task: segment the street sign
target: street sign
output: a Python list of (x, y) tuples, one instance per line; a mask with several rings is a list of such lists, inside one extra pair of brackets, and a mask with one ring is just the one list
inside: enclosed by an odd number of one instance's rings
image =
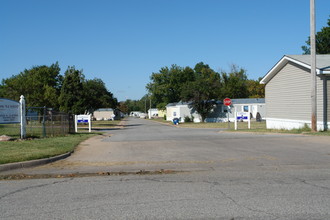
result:
[(225, 98), (223, 101), (225, 106), (230, 106), (232, 103), (231, 99), (229, 98)]

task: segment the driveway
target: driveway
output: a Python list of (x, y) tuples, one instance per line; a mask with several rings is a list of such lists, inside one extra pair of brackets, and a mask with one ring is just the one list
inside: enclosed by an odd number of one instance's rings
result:
[(55, 173), (72, 173), (111, 172), (136, 172), (142, 170), (150, 171), (163, 170), (188, 171), (215, 170), (264, 170), (328, 168), (330, 167), (330, 156), (329, 137), (306, 136), (302, 135), (276, 134), (230, 133), (217, 129), (190, 129), (166, 125), (143, 119), (129, 118), (124, 121), (123, 129), (111, 130), (105, 130), (104, 135), (94, 137), (80, 144), (73, 155), (66, 159), (42, 166), (23, 170), (9, 171), (9, 173), (21, 172), (32, 174)]

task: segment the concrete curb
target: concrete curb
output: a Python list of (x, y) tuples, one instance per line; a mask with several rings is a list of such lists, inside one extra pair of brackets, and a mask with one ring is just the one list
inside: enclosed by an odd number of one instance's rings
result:
[(71, 152), (70, 152), (60, 155), (48, 158), (41, 159), (28, 161), (21, 162), (11, 163), (0, 165), (0, 172), (16, 169), (23, 168), (33, 167), (46, 164), (49, 163), (54, 162), (58, 160), (64, 159), (70, 156), (73, 152), (72, 150)]

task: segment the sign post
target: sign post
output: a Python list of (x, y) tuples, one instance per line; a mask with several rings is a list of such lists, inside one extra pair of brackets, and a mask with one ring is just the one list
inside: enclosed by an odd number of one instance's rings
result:
[(235, 118), (234, 121), (235, 126), (235, 130), (237, 130), (237, 110), (235, 105), (234, 118)]
[(21, 120), (20, 125), (21, 123), (21, 129), (20, 127), (21, 133), (21, 139), (24, 139), (26, 136), (26, 116), (25, 114), (26, 110), (25, 103), (25, 99), (23, 95), (21, 95), (20, 98), (20, 108)]
[(223, 101), (224, 105), (228, 107), (227, 115), (228, 125), (228, 130), (230, 128), (229, 115), (230, 105), (231, 107), (232, 102), (230, 98), (225, 98)]
[(249, 104), (248, 109), (248, 129), (251, 129), (251, 107)]

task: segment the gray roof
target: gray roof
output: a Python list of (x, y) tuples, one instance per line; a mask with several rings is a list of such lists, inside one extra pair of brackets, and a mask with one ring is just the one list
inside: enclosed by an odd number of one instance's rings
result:
[(113, 111), (113, 109), (111, 108), (102, 108), (95, 110), (96, 111)]
[[(324, 55), (316, 55), (316, 65), (318, 69), (323, 70), (330, 70), (330, 54), (326, 54)], [(286, 56), (296, 60), (306, 64), (310, 66), (311, 64), (311, 59), (310, 55), (288, 55)]]
[[(265, 103), (265, 98), (245, 98), (243, 99), (230, 99), (232, 100), (232, 104), (253, 104), (258, 103), (262, 104)], [(181, 102), (181, 101), (177, 103), (169, 103), (169, 104), (165, 106), (168, 107), (180, 105), (188, 105), (191, 103), (185, 102)], [(223, 104), (223, 101), (217, 100), (219, 101), (215, 101), (216, 104)]]
[[(284, 55), (281, 60), (276, 63), (264, 77), (260, 82), (261, 84), (265, 84), (269, 82), (288, 62), (293, 62), (299, 65), (308, 69), (312, 68), (311, 67), (311, 59), (310, 55)], [(317, 74), (330, 74), (330, 54), (326, 54), (324, 55), (316, 55)]]
[(181, 101), (174, 103), (170, 103), (165, 106), (167, 107), (175, 106), (182, 105), (188, 105), (192, 102), (186, 102)]
[(260, 103), (265, 103), (265, 98), (248, 98), (244, 99), (232, 99), (232, 103), (235, 104), (245, 104)]

